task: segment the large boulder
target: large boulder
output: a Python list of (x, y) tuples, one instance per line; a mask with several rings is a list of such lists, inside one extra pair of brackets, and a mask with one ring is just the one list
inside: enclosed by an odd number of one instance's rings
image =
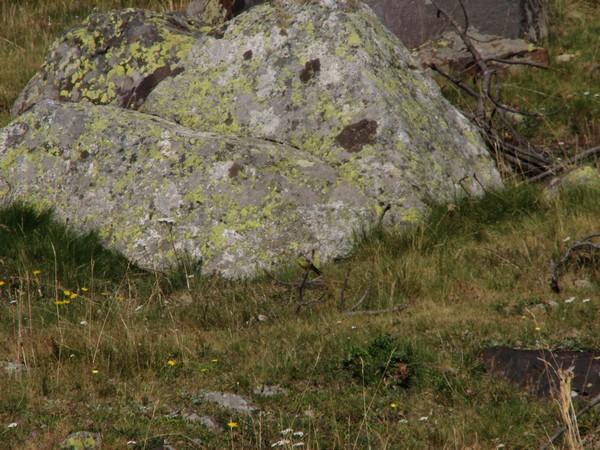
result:
[[(200, 34), (191, 48), (186, 48), (176, 66), (169, 65), (172, 74), (147, 93), (139, 111), (125, 110), (121, 101), (109, 101), (110, 106), (67, 103), (31, 98), (31, 108), (0, 132), (0, 195), (55, 206), (60, 215), (83, 229), (97, 228), (106, 241), (144, 267), (162, 269), (183, 254), (202, 263), (206, 271), (230, 277), (251, 276), (261, 269), (289, 260), (295, 252), (316, 250), (322, 262), (346, 255), (351, 249), (353, 231), (373, 223), (386, 210), (385, 221), (408, 225), (418, 220), (430, 201), (445, 202), (461, 195), (476, 195), (501, 184), (500, 177), (475, 128), (443, 98), (437, 86), (419, 71), (404, 48), (367, 6), (323, 0), (305, 5), (259, 6), (206, 34)], [(90, 84), (96, 82), (96, 72), (87, 79)]]

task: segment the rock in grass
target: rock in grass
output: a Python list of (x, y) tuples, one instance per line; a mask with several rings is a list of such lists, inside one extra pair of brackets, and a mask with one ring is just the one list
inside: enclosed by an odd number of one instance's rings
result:
[(277, 385), (265, 385), (267, 384), (257, 387), (253, 390), (253, 394), (258, 396), (265, 397), (270, 397), (276, 395), (287, 395), (287, 390)]
[(101, 448), (102, 442), (100, 435), (96, 433), (85, 431), (79, 431), (71, 434), (64, 440), (60, 444), (60, 450), (95, 450)]
[[(172, 69), (178, 76), (164, 78), (156, 87), (150, 85), (140, 112), (124, 109), (120, 99), (108, 100), (109, 106), (40, 101), (0, 132), (0, 195), (55, 207), (61, 217), (83, 230), (97, 229), (106, 242), (146, 269), (165, 269), (184, 257), (207, 273), (219, 273), (227, 277), (248, 277), (290, 260), (295, 253), (317, 251), (321, 263), (348, 255), (355, 231), (371, 226), (386, 209), (385, 221), (401, 225), (418, 222), (428, 203), (452, 200), (459, 195), (476, 195), (501, 184), (499, 174), (476, 131), (463, 116), (444, 99), (436, 85), (416, 68), (408, 52), (367, 7), (322, 0), (307, 4), (261, 5), (198, 37)], [(111, 90), (103, 82), (112, 65), (123, 61), (109, 58), (101, 75), (91, 68), (83, 77), (88, 84)], [(101, 51), (110, 54), (112, 44), (107, 41)], [(83, 71), (87, 57), (81, 56), (79, 63)], [(77, 102), (80, 97), (58, 98)]]
[(208, 392), (203, 395), (204, 401), (215, 403), (224, 408), (233, 411), (241, 413), (250, 414), (258, 409), (257, 407), (253, 406), (251, 402), (242, 396), (236, 394), (224, 392)]

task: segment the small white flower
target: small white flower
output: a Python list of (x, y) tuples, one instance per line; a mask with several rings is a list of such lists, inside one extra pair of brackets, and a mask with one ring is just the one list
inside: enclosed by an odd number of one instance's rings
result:
[(571, 297), (567, 299), (566, 298), (565, 303), (571, 303), (575, 301), (576, 299), (575, 297)]
[(587, 299), (583, 299), (582, 302), (583, 303), (587, 303), (591, 301), (591, 299), (589, 298), (585, 298)]
[(289, 428), (282, 430), (281, 433), (283, 435), (285, 435), (293, 433), (293, 429)]
[(272, 444), (271, 446), (272, 448), (277, 447), (285, 446), (291, 443), (292, 442), (286, 439), (284, 439), (279, 441), (278, 441)]
[(129, 440), (128, 442), (127, 440), (127, 445), (135, 445), (138, 443), (134, 440)]
[(400, 422), (399, 423), (403, 424), (407, 424), (409, 421), (406, 419), (402, 419), (398, 421)]
[(304, 432), (302, 431), (296, 431), (298, 432), (294, 432), (293, 435), (295, 437), (301, 438), (304, 437)]
[(356, 326), (352, 326), (351, 329), (354, 330), (358, 328)]
[(591, 93), (588, 91), (587, 91), (583, 92), (584, 97), (585, 96), (587, 96)]
[(572, 237), (568, 236), (566, 237), (561, 241), (565, 243), (569, 241), (571, 238)]
[(423, 416), (419, 418), (419, 421), (428, 421), (429, 419), (429, 417), (427, 416)]
[(11, 423), (8, 426), (8, 428), (15, 428), (19, 425), (15, 422)]
[(88, 324), (88, 322), (84, 320), (82, 320), (81, 322), (80, 320), (80, 325), (83, 326), (87, 326)]

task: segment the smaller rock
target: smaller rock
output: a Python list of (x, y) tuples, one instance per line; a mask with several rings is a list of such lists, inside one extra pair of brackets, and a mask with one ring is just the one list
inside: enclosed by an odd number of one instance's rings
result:
[(10, 375), (17, 375), (25, 371), (26, 371), (26, 366), (24, 364), (10, 361), (3, 361), (0, 365), (1, 365), (5, 373), (9, 374)]
[(565, 175), (559, 178), (555, 178), (544, 191), (544, 195), (549, 199), (555, 198), (558, 192), (563, 189), (570, 189), (585, 186), (596, 189), (600, 189), (600, 171), (594, 167), (590, 166), (584, 166), (569, 172)]
[(593, 287), (593, 285), (589, 280), (583, 279), (578, 280), (574, 281), (574, 285), (578, 288), (583, 289), (589, 289)]
[(96, 433), (85, 431), (79, 431), (71, 434), (64, 440), (60, 443), (59, 448), (63, 450), (93, 450), (101, 448), (102, 441), (100, 435)]
[(286, 395), (287, 391), (279, 386), (275, 385), (274, 386), (266, 385), (262, 385), (262, 387), (258, 387), (254, 389), (253, 394), (259, 396), (266, 397), (270, 397), (277, 394)]
[[(464, 70), (473, 65), (473, 58), (462, 39), (455, 31), (447, 31), (438, 38), (423, 45), (413, 53), (421, 62), (424, 67), (437, 66), (456, 74), (463, 73), (464, 77), (472, 73)], [(547, 51), (543, 48), (533, 46), (524, 39), (509, 39), (498, 36), (483, 34), (473, 31), (470, 35), (473, 40), (473, 45), (477, 48), (483, 59), (506, 59), (518, 62), (533, 63), (544, 65), (548, 65), (548, 58)], [(496, 63), (501, 67), (508, 68), (513, 66)]]
[(207, 428), (214, 433), (218, 434), (218, 433), (222, 432), (222, 429), (212, 417), (208, 416), (200, 416), (194, 413), (189, 418), (190, 422), (195, 423), (201, 423)]
[(216, 403), (222, 407), (231, 410), (242, 413), (249, 414), (259, 409), (254, 407), (251, 402), (243, 397), (236, 394), (224, 392), (207, 392), (203, 397), (205, 401)]
[(577, 56), (574, 54), (562, 54), (555, 57), (555, 61), (559, 63), (566, 63), (570, 62), (575, 59), (576, 59)]

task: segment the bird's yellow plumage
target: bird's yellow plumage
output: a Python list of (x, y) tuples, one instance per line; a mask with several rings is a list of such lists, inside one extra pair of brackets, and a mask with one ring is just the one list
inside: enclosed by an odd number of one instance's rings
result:
[(307, 258), (304, 254), (299, 254), (297, 260), (298, 264), (303, 270), (308, 271), (312, 271), (318, 275), (322, 275), (322, 272), (313, 264), (311, 260)]

